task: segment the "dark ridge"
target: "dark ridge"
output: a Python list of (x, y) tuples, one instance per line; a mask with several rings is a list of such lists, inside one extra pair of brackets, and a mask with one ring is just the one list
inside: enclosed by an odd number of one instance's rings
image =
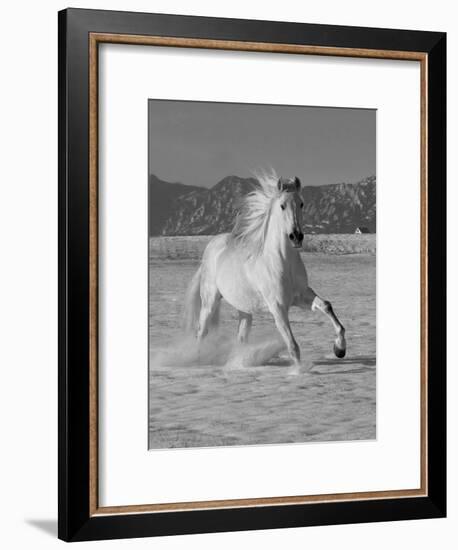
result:
[[(228, 232), (232, 229), (239, 201), (247, 193), (252, 190), (257, 181), (253, 178), (241, 178), (235, 175), (227, 176), (210, 188), (185, 185), (181, 183), (167, 183), (151, 174), (149, 182), (149, 235), (209, 235)], [(354, 233), (358, 227), (363, 227), (372, 233), (376, 231), (376, 176), (370, 176), (355, 183), (339, 183), (320, 186), (305, 186), (301, 191), (304, 201), (303, 227), (304, 233)]]

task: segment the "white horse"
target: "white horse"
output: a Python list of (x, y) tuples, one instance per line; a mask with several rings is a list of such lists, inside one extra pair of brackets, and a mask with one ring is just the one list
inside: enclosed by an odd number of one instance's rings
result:
[(238, 342), (243, 343), (247, 341), (254, 313), (267, 308), (273, 316), (277, 328), (285, 343), (295, 368), (299, 365), (300, 351), (291, 329), (287, 313), (292, 306), (321, 311), (331, 320), (336, 334), (334, 353), (339, 358), (344, 358), (346, 351), (345, 330), (333, 311), (331, 303), (319, 297), (309, 285), (306, 269), (299, 253), (304, 238), (301, 227), (303, 203), (300, 193), (301, 184), (298, 178), (290, 179), (278, 178), (274, 174), (258, 176), (259, 185), (244, 198), (231, 233), (218, 235), (211, 239), (204, 252), (202, 261), (188, 288), (185, 304), (185, 327), (196, 332), (198, 341), (206, 335), (209, 327), (217, 323), (220, 302), (222, 297), (239, 312)]

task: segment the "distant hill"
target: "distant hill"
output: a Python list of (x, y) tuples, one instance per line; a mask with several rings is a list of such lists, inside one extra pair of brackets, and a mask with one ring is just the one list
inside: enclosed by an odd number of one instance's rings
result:
[[(208, 235), (231, 231), (233, 224), (239, 199), (251, 190), (256, 182), (254, 178), (242, 178), (235, 176), (228, 176), (209, 189), (201, 187), (189, 186), (179, 183), (167, 183), (152, 175), (149, 183), (150, 235)], [(364, 226), (374, 233), (376, 228), (376, 179), (374, 175), (355, 183), (340, 183), (321, 186), (305, 186), (301, 191), (304, 202), (303, 229), (305, 233), (353, 233), (358, 226)]]
[(376, 231), (376, 179), (374, 175), (355, 183), (340, 183), (321, 186), (307, 186), (302, 189), (302, 194), (304, 201), (304, 211), (303, 216), (305, 233), (353, 233), (358, 226), (366, 226), (372, 234)]
[(205, 188), (185, 185), (181, 183), (170, 183), (161, 180), (154, 175), (149, 175), (149, 235), (158, 235), (163, 234), (164, 227), (169, 217), (177, 207), (176, 201), (180, 196), (188, 194), (191, 192), (207, 191)]

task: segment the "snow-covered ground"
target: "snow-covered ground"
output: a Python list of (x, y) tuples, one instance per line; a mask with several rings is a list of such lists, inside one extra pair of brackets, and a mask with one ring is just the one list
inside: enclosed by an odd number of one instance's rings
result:
[(304, 252), (303, 257), (307, 267), (311, 286), (323, 297), (330, 300), (347, 331), (347, 356), (339, 361), (332, 353), (333, 331), (329, 321), (323, 315), (292, 308), (290, 314), (292, 328), (301, 349), (303, 370), (293, 377), (288, 370), (289, 362), (281, 347), (272, 319), (267, 312), (254, 317), (251, 345), (241, 351), (235, 344), (237, 320), (234, 310), (223, 302), (220, 329), (198, 350), (193, 340), (183, 338), (180, 327), (184, 291), (199, 262), (194, 259), (161, 259), (154, 255), (150, 262), (150, 379), (149, 448), (194, 447), (371, 439), (376, 438), (376, 285), (375, 254), (336, 255)]

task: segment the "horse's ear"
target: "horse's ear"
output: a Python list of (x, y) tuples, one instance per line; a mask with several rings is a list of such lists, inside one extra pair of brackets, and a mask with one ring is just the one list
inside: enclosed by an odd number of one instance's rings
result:
[(298, 191), (301, 187), (301, 182), (299, 178), (297, 177), (295, 177), (294, 182), (296, 188)]
[(278, 190), (281, 191), (283, 190), (283, 179), (281, 178), (279, 178), (277, 184)]

